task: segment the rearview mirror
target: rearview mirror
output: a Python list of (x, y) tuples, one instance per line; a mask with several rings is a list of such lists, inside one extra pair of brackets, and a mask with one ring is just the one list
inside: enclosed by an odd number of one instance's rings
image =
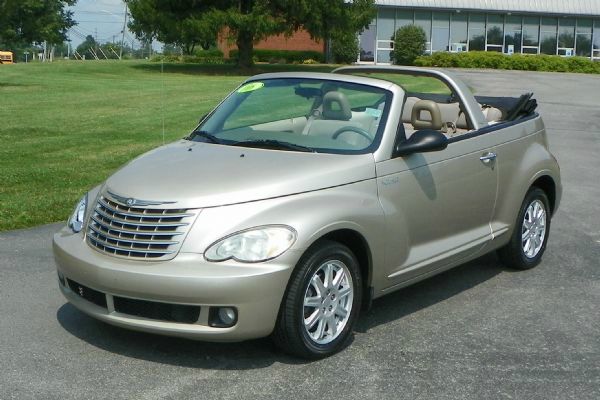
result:
[(398, 144), (395, 149), (394, 155), (396, 157), (409, 155), (415, 153), (438, 151), (440, 151), (446, 148), (448, 143), (447, 137), (439, 131), (428, 129), (423, 129), (415, 132), (406, 140)]

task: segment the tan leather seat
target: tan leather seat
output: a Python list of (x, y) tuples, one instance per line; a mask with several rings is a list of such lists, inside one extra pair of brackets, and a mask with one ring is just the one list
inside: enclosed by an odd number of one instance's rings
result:
[[(436, 102), (429, 100), (419, 100), (414, 105), (411, 112), (411, 123), (416, 130), (426, 129), (441, 130), (443, 125), (442, 117), (439, 106)], [(428, 113), (430, 118), (423, 117), (423, 113)]]

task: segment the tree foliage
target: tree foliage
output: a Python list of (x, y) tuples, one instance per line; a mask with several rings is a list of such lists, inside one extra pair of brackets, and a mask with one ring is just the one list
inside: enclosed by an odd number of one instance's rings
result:
[(426, 48), (426, 34), (422, 27), (414, 25), (408, 25), (402, 27), (396, 31), (394, 38), (394, 49), (392, 53), (392, 58), (395, 64), (404, 65), (412, 65), (417, 57), (422, 55)]
[(60, 44), (66, 39), (67, 30), (76, 24), (72, 18), (73, 13), (65, 8), (75, 4), (77, 0), (0, 0), (0, 47), (11, 49), (25, 46), (31, 43), (38, 43), (46, 41), (50, 44)]
[(367, 26), (375, 15), (374, 0), (356, 0), (349, 2), (342, 0), (184, 0), (166, 2), (159, 0), (128, 0), (132, 18), (130, 28), (138, 37), (155, 38), (161, 41), (178, 45), (191, 54), (197, 45), (212, 45), (219, 34), (225, 34), (229, 40), (236, 43), (239, 51), (239, 65), (246, 68), (252, 64), (252, 55), (254, 44), (262, 39), (275, 34), (289, 35), (301, 28), (306, 29), (313, 38), (326, 39), (341, 31), (357, 32)]

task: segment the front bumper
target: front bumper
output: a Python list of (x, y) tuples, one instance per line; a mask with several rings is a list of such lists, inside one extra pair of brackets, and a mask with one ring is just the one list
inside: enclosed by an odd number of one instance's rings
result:
[[(211, 341), (238, 341), (267, 336), (272, 332), (286, 287), (293, 268), (301, 254), (291, 250), (278, 258), (265, 263), (245, 264), (232, 261), (217, 263), (207, 262), (201, 254), (191, 253), (180, 253), (174, 259), (162, 262), (150, 261), (136, 261), (104, 254), (90, 247), (80, 234), (73, 234), (67, 227), (54, 235), (53, 247), (62, 293), (76, 308), (93, 317), (111, 324), (140, 331)], [(115, 309), (115, 299), (132, 299), (176, 305), (186, 305), (199, 306), (200, 312), (197, 320), (190, 323), (175, 322), (126, 314)], [(235, 307), (238, 312), (237, 324), (228, 328), (209, 327), (209, 309), (218, 306)], [(106, 302), (93, 302), (77, 293), (77, 289), (65, 283), (65, 278), (98, 292), (99, 297), (105, 296)]]

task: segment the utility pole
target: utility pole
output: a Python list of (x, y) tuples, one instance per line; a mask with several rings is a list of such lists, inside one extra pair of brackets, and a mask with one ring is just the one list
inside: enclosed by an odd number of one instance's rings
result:
[(122, 59), (123, 51), (125, 36), (125, 31), (127, 26), (128, 6), (128, 5), (125, 1), (125, 12), (123, 28), (122, 32), (122, 36), (120, 52), (119, 57), (120, 61)]

